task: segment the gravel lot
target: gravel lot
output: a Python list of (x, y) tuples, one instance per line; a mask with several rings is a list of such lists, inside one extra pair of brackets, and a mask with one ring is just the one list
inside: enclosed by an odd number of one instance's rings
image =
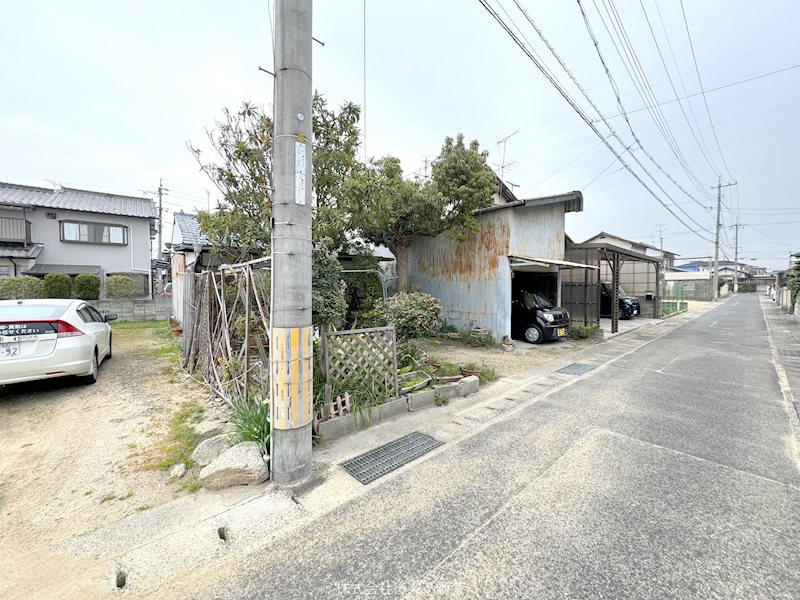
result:
[(0, 529), (0, 574), (0, 597), (33, 598), (31, 585), (41, 586), (43, 576), (54, 580), (81, 579), (66, 557), (48, 551), (49, 544), (152, 507), (185, 493), (180, 482), (171, 482), (166, 471), (141, 467), (151, 448), (161, 440), (170, 416), (188, 401), (205, 407), (201, 422), (194, 426), (201, 432), (221, 426), (216, 406), (206, 389), (184, 376), (178, 368), (174, 345), (164, 324), (120, 324), (114, 328), (114, 357), (101, 365), (97, 384), (87, 386), (64, 378), (0, 388), (0, 513), (3, 525)]

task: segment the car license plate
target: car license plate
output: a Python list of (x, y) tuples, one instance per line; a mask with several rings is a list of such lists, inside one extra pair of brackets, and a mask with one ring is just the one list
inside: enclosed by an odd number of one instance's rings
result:
[(633, 312), (634, 315), (638, 315), (639, 313), (638, 309), (634, 309)]
[(557, 335), (558, 337), (562, 337), (567, 335), (567, 331), (566, 328), (558, 328), (557, 331)]
[(13, 358), (19, 356), (20, 352), (20, 343), (0, 343), (0, 358)]

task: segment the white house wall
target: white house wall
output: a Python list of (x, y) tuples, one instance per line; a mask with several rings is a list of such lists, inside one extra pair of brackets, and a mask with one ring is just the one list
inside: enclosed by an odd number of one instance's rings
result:
[[(148, 274), (150, 270), (150, 225), (148, 219), (72, 211), (66, 210), (41, 208), (26, 211), (26, 218), (31, 224), (32, 241), (43, 243), (44, 248), (35, 261), (40, 264), (90, 265), (98, 265), (107, 273), (137, 273)], [(61, 243), (60, 221), (71, 220), (119, 225), (128, 227), (128, 245), (119, 245), (76, 243)], [(47, 219), (47, 213), (55, 213), (56, 219)]]

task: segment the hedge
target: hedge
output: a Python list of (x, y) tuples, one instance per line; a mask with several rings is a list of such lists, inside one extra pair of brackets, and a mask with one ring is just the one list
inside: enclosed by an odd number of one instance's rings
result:
[(85, 300), (95, 300), (99, 299), (100, 283), (100, 279), (98, 275), (90, 274), (81, 274), (76, 276), (73, 284), (74, 290), (78, 298)]
[(23, 299), (34, 299), (43, 297), (43, 283), (41, 279), (31, 276), (24, 275), (16, 277), (4, 279), (0, 280), (0, 300)]
[(136, 285), (130, 277), (122, 275), (113, 275), (107, 277), (105, 287), (107, 298), (132, 298), (140, 295)]
[(50, 273), (45, 276), (43, 280), (42, 291), (45, 298), (58, 299), (67, 299), (71, 297), (72, 287), (72, 280), (69, 275), (62, 273)]

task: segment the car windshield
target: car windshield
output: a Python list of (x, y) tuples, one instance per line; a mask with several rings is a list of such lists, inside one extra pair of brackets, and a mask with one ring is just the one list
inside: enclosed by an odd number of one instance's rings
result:
[(537, 308), (546, 309), (553, 308), (554, 305), (537, 293), (532, 293), (525, 291), (527, 292), (523, 292), (523, 301), (526, 307), (530, 310)]
[(622, 297), (627, 297), (628, 295), (625, 291), (621, 286), (618, 286), (619, 296)]
[(47, 319), (55, 319), (61, 316), (66, 311), (67, 305), (61, 305), (35, 304), (37, 305), (10, 305), (0, 306), (0, 322), (36, 320)]

